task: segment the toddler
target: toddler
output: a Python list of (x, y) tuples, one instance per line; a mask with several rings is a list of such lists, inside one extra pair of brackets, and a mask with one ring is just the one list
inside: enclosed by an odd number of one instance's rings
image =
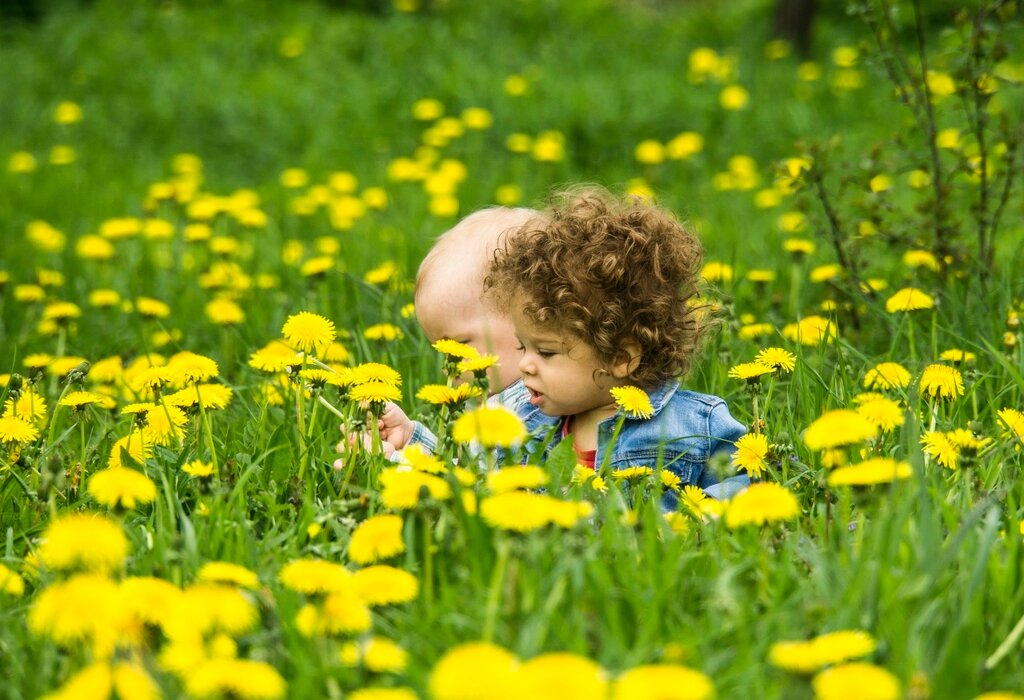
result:
[[(507, 314), (483, 302), (483, 281), (487, 266), (498, 246), (500, 237), (504, 232), (518, 228), (539, 214), (536, 210), (522, 208), (492, 207), (470, 214), (441, 236), (423, 259), (417, 273), (414, 292), (414, 306), (417, 320), (431, 343), (445, 338), (469, 345), (481, 353), (495, 354), (499, 359), (489, 376), (493, 402), (512, 405), (525, 390), (519, 380), (517, 343), (511, 322)], [(436, 448), (436, 437), (418, 421), (412, 421), (398, 405), (389, 402), (382, 415), (379, 425), (384, 452), (388, 457), (408, 444), (419, 444), (431, 452)], [(346, 446), (344, 442), (338, 446), (341, 452)]]
[(635, 200), (620, 201), (602, 189), (588, 188), (567, 191), (545, 216), (533, 218), (507, 238), (490, 265), (483, 287), (492, 306), (509, 309), (521, 353), (518, 365), (526, 390), (513, 407), (536, 439), (555, 429), (554, 439), (534, 442), (550, 448), (571, 435), (580, 463), (601, 467), (620, 413), (610, 389), (633, 385), (647, 391), (654, 414), (648, 419), (627, 418), (607, 455), (609, 468), (661, 465), (676, 474), (683, 484), (699, 485), (714, 497), (727, 498), (750, 482), (745, 474), (722, 481), (705, 465), (714, 454), (733, 451), (735, 441), (746, 432), (720, 398), (681, 389), (678, 380), (696, 355), (704, 328), (701, 309), (694, 305), (704, 252), (698, 238), (663, 209)]

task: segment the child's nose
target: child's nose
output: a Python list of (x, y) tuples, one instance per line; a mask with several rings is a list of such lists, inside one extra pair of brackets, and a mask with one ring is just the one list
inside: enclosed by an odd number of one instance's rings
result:
[(528, 355), (524, 354), (519, 361), (518, 368), (521, 373), (525, 375), (532, 375), (535, 370), (534, 364)]

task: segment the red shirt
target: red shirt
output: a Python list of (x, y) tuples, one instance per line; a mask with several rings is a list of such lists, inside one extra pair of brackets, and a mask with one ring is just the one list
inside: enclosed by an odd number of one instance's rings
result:
[[(574, 444), (574, 451), (580, 464), (594, 470), (596, 461), (596, 450), (581, 450)], [(568, 415), (562, 424), (562, 438), (564, 439), (570, 435), (569, 424), (573, 417)]]

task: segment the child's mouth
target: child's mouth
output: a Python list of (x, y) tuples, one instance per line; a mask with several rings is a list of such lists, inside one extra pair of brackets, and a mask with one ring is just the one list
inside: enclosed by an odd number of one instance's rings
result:
[(531, 404), (535, 406), (539, 405), (543, 398), (543, 394), (531, 388), (527, 387), (530, 394), (530, 400)]

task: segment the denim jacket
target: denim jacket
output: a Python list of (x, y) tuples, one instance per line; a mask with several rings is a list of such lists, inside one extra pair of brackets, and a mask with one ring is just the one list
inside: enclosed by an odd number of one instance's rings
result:
[[(709, 496), (720, 499), (728, 498), (749, 485), (749, 478), (743, 474), (719, 482), (717, 476), (705, 466), (711, 457), (720, 453), (731, 454), (735, 449), (734, 442), (746, 433), (746, 428), (732, 417), (724, 400), (718, 397), (681, 389), (677, 381), (667, 381), (649, 394), (653, 412), (650, 419), (625, 419), (609, 457), (609, 466), (614, 469), (636, 466), (662, 466), (678, 476), (682, 485), (695, 485), (704, 489)], [(531, 460), (543, 459), (562, 438), (561, 428), (564, 417), (546, 415), (530, 404), (528, 392), (524, 390), (513, 404), (507, 404), (525, 422), (535, 446), (547, 444), (543, 455), (531, 454)], [(601, 465), (621, 413), (599, 423), (596, 451), (597, 464)]]

